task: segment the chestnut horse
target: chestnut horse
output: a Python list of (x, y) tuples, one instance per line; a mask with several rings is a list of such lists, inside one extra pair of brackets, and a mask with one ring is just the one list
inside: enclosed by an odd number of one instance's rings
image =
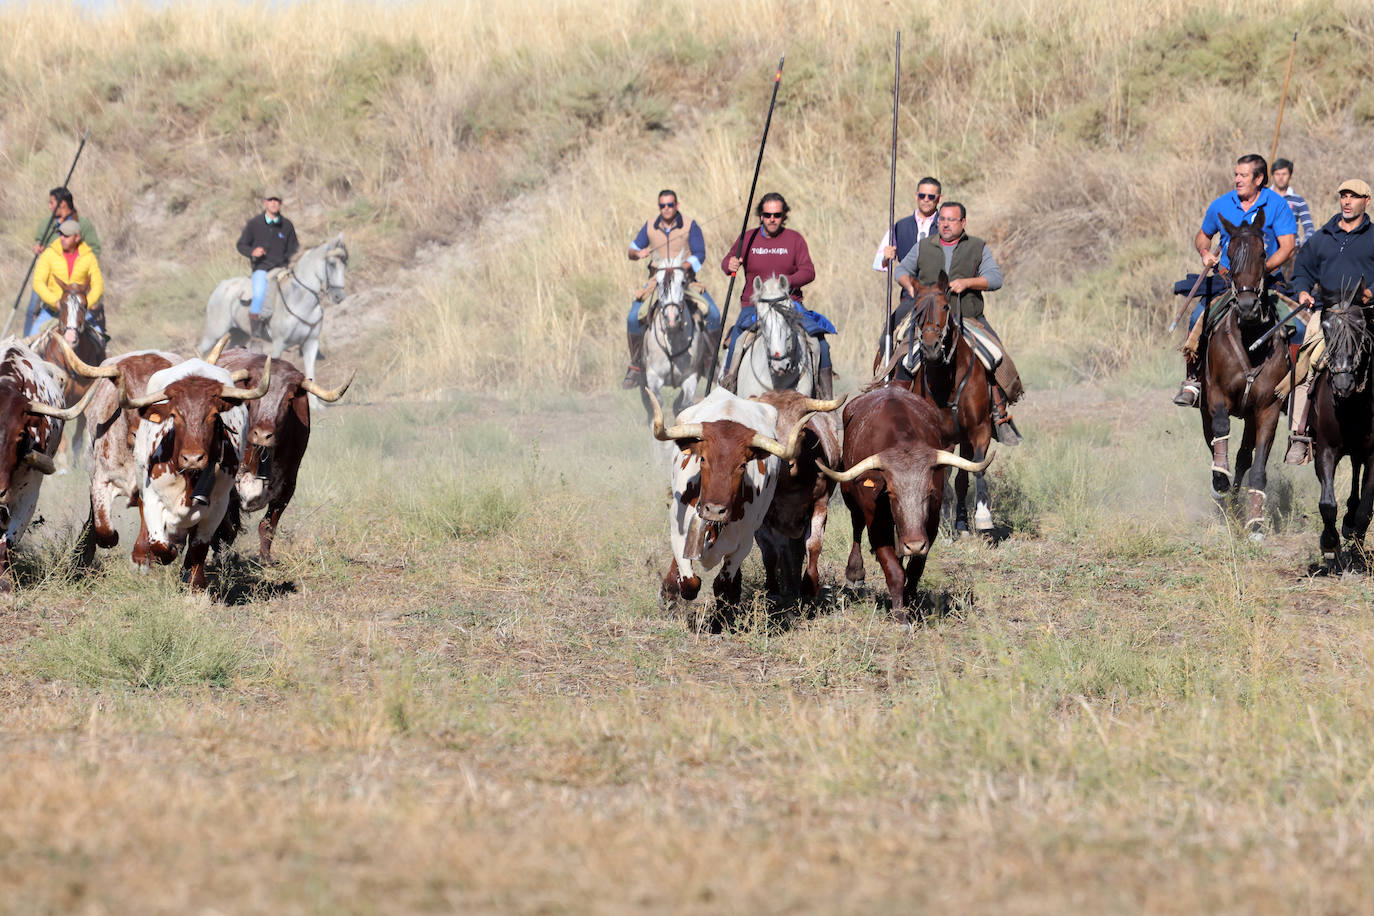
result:
[[(946, 447), (958, 446), (961, 457), (978, 464), (986, 457), (993, 435), (989, 373), (963, 333), (962, 321), (955, 315), (948, 298), (948, 278), (942, 270), (936, 285), (917, 285), (913, 306), (912, 328), (908, 353), (895, 364), (893, 383), (904, 386), (933, 404), (940, 418), (939, 437)], [(994, 529), (985, 471), (974, 474), (975, 488), (974, 528), (982, 534)], [(970, 472), (960, 469), (955, 476), (955, 532), (962, 536), (969, 536), (967, 497)]]
[[(1374, 387), (1371, 383), (1374, 343), (1374, 332), (1366, 308), (1361, 306), (1365, 287), (1362, 277), (1354, 289), (1346, 292), (1319, 313), (1326, 349), (1326, 367), (1313, 380), (1311, 391), (1314, 467), (1321, 486), (1319, 505), (1323, 523), (1320, 545), (1324, 561), (1338, 568), (1340, 564), (1341, 536), (1361, 545), (1374, 511), (1374, 490), (1368, 478), (1374, 451)], [(1345, 455), (1351, 458), (1351, 488), (1339, 537), (1336, 528), (1337, 507), (1334, 480), (1336, 466)]]
[[(1276, 308), (1265, 290), (1265, 246), (1263, 232), (1264, 215), (1262, 206), (1252, 221), (1235, 227), (1223, 217), (1221, 223), (1229, 235), (1230, 293), (1210, 305), (1199, 320), (1208, 322), (1212, 307), (1229, 307), (1209, 333), (1202, 351), (1200, 413), (1203, 433), (1212, 455), (1212, 496), (1220, 503), (1228, 494), (1237, 495), (1244, 477), (1249, 490), (1244, 523), (1254, 539), (1260, 538), (1263, 521), (1268, 459), (1283, 402), (1274, 388), (1290, 367), (1287, 337), (1281, 334), (1270, 337), (1253, 355), (1248, 348), (1269, 329), (1276, 317)], [(1243, 419), (1243, 433), (1233, 475), (1229, 463), (1230, 417)]]

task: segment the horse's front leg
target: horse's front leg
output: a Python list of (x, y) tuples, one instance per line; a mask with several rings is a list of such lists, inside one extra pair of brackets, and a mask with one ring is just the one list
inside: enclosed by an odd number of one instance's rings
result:
[[(1237, 452), (1236, 461), (1233, 473), (1232, 493), (1238, 493), (1243, 481), (1247, 481), (1247, 475), (1255, 464), (1254, 460), (1257, 435), (1257, 423), (1253, 420), (1245, 420), (1242, 426), (1242, 438)], [(1259, 462), (1261, 468), (1265, 462)]]
[(1250, 468), (1247, 480), (1249, 486), (1246, 525), (1254, 537), (1258, 538), (1264, 522), (1267, 479), (1267, 463), (1277, 428), (1281, 404), (1276, 400), (1257, 413), (1253, 420), (1254, 434), (1247, 434), (1247, 440), (1253, 435), (1253, 464)]
[(1205, 396), (1200, 412), (1205, 440), (1211, 452), (1212, 497), (1221, 502), (1230, 488), (1232, 479), (1229, 462), (1229, 441), (1230, 419), (1226, 404), (1212, 385), (1205, 385)]
[(1342, 521), (1341, 530), (1341, 538), (1347, 540), (1352, 538), (1355, 530), (1355, 519), (1361, 502), (1362, 482), (1367, 482), (1368, 464), (1359, 460), (1356, 456), (1351, 454), (1351, 488), (1346, 504), (1346, 513)]
[(968, 523), (967, 496), (969, 481), (968, 472), (959, 469), (955, 475), (953, 486), (955, 497), (955, 531), (957, 536), (963, 537), (972, 536)]
[[(990, 495), (985, 472), (979, 472), (974, 475), (975, 501), (974, 526), (977, 531), (984, 534), (992, 532), (995, 526), (990, 508)], [(975, 462), (981, 462), (986, 456), (990, 443), (990, 434), (986, 441), (969, 443), (961, 447), (961, 455)]]
[[(1337, 505), (1334, 484), (1334, 476), (1340, 453), (1327, 443), (1318, 440), (1315, 451), (1315, 471), (1320, 484), (1319, 510), (1323, 523), (1323, 529), (1320, 538), (1320, 545), (1323, 561), (1331, 566), (1339, 566), (1341, 540), (1336, 530)], [(1351, 476), (1358, 477), (1358, 470)]]

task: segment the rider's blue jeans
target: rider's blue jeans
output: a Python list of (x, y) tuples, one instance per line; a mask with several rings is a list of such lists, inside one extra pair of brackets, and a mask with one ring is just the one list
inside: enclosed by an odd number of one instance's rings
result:
[(251, 275), (252, 287), (252, 298), (250, 308), (250, 314), (255, 317), (260, 315), (267, 290), (268, 274), (266, 270), (254, 270)]
[(25, 337), (31, 336), (37, 332), (39, 326), (50, 317), (56, 317), (47, 310), (46, 306), (36, 292), (31, 292), (26, 314), (26, 319), (23, 333)]
[[(718, 307), (708, 292), (702, 290), (700, 294), (707, 305), (708, 310), (707, 321), (707, 330), (713, 333), (718, 332), (721, 327), (721, 317)], [(639, 335), (644, 333), (644, 329), (639, 320), (639, 313), (643, 303), (641, 299), (632, 301), (627, 318), (627, 331), (632, 335)]]
[[(807, 311), (801, 311), (802, 327), (807, 334), (817, 338), (819, 346), (819, 369), (826, 369), (832, 367), (829, 343), (824, 335), (826, 330)], [(752, 305), (741, 308), (737, 321), (729, 333), (729, 345), (725, 362), (726, 367), (733, 366), (735, 346), (740, 335), (757, 322), (757, 311)]]

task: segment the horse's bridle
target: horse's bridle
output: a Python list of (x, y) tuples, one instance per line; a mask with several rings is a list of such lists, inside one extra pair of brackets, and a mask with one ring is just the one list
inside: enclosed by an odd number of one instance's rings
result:
[[(297, 276), (295, 267), (288, 269), (288, 275), (293, 282), (313, 296), (312, 308), (321, 304), (321, 294), (327, 292), (336, 302), (342, 300), (346, 289), (344, 285), (335, 286), (329, 282), (329, 260), (336, 260), (347, 266), (347, 255), (331, 252), (324, 256), (322, 283), (320, 289), (314, 289), (308, 285)], [(323, 314), (317, 322), (311, 322), (292, 311), (284, 294), (282, 298), (283, 306), (298, 320), (305, 324), (313, 326), (323, 320)], [(278, 286), (281, 292), (281, 285), (279, 281)], [(334, 293), (338, 293), (337, 299)]]
[[(1326, 349), (1327, 371), (1333, 376), (1340, 374), (1351, 374), (1355, 380), (1353, 393), (1362, 393), (1367, 386), (1369, 371), (1360, 372), (1361, 366), (1368, 368), (1368, 358), (1374, 343), (1365, 315), (1366, 307), (1352, 304), (1325, 307), (1321, 315), (1322, 331), (1327, 343)], [(1338, 358), (1343, 361), (1339, 364), (1334, 361)]]
[[(759, 297), (756, 302), (767, 304), (772, 312), (776, 314), (786, 323), (792, 332), (788, 350), (779, 360), (789, 360), (794, 364), (796, 373), (800, 375), (800, 361), (794, 358), (800, 346), (800, 339), (803, 335), (800, 319), (793, 308), (785, 308), (779, 307), (780, 303), (792, 303), (790, 295), (783, 295), (777, 297), (767, 298)], [(768, 353), (769, 370), (775, 379), (782, 377), (782, 372), (773, 368), (774, 358)], [(762, 323), (761, 315), (758, 322)]]

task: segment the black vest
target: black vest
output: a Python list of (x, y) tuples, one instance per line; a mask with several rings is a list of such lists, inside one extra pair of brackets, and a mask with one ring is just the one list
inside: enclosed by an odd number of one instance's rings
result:
[(914, 215), (899, 220), (895, 225), (896, 235), (895, 245), (896, 249), (896, 259), (899, 263), (919, 241), (919, 229)]

